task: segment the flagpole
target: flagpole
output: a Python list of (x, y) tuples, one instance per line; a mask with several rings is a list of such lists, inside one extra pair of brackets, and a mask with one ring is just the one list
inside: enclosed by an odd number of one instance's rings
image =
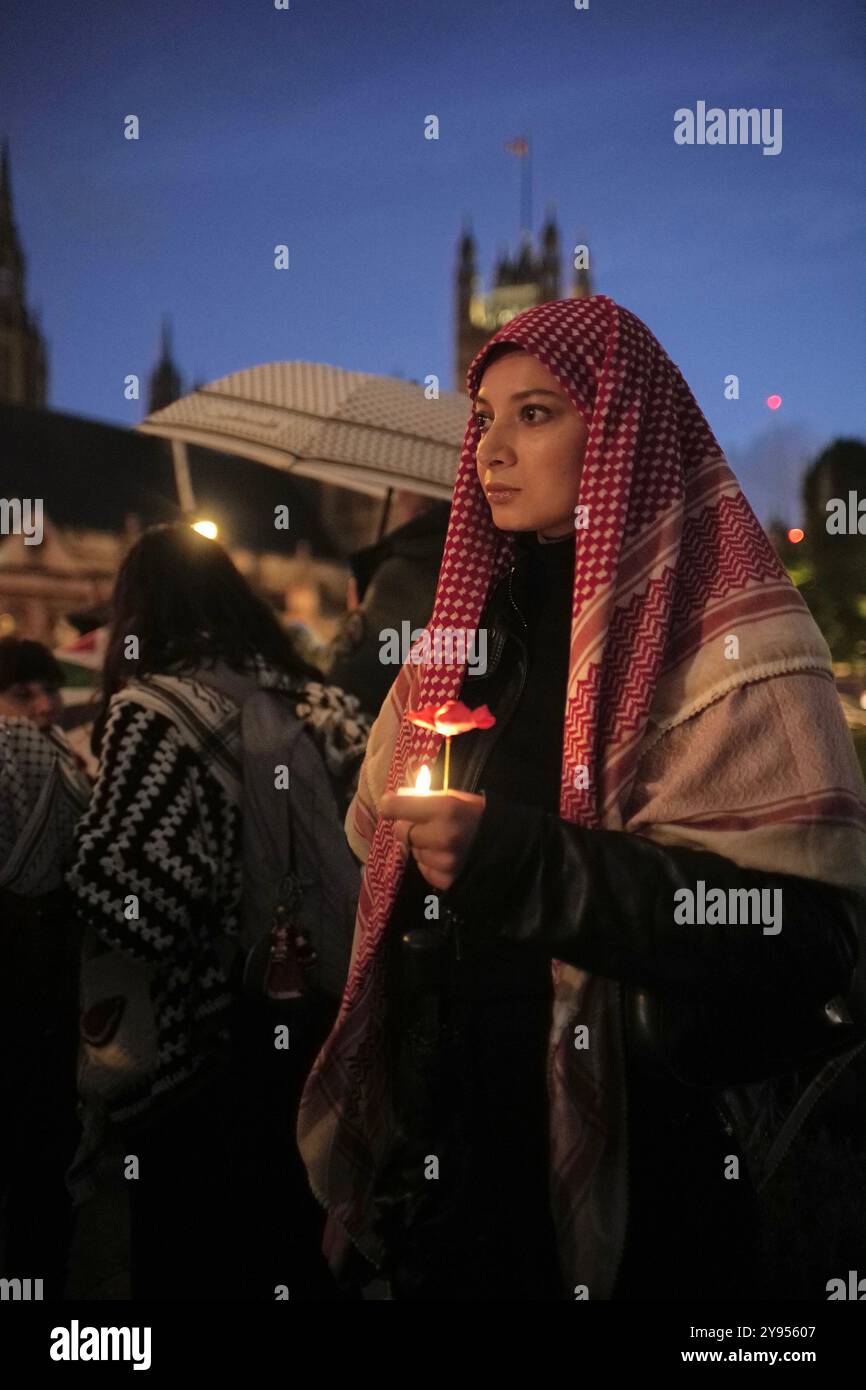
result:
[(506, 143), (505, 149), (521, 159), (520, 181), (520, 206), (519, 217), (521, 242), (531, 235), (532, 210), (531, 205), (531, 147), (529, 137), (521, 136)]

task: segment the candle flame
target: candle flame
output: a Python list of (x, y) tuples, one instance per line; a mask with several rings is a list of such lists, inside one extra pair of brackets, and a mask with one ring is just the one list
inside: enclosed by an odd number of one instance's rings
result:
[(431, 775), (429, 767), (424, 763), (420, 769), (417, 776), (415, 786), (416, 791), (423, 794), (430, 791)]

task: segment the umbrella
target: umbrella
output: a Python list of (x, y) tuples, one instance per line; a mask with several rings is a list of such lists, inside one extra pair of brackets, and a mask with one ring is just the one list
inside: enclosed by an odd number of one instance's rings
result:
[(269, 363), (234, 373), (198, 389), (146, 417), (137, 429), (172, 440), (180, 504), (191, 510), (194, 504), (185, 454), (189, 442), (255, 460), (314, 479), (386, 499), (386, 505), (394, 488), (450, 500), (469, 411), (468, 399), (450, 390), (430, 400), (424, 387), (403, 380), (347, 370), (319, 363), (295, 361)]

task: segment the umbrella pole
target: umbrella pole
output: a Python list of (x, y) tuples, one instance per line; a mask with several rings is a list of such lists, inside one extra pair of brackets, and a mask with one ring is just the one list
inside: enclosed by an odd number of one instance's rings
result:
[(171, 442), (175, 482), (179, 504), (183, 512), (192, 512), (195, 508), (195, 502), (185, 441), (172, 437)]
[(393, 489), (389, 487), (386, 493), (380, 518), (376, 539), (377, 544), (383, 538), (386, 529), (393, 493)]

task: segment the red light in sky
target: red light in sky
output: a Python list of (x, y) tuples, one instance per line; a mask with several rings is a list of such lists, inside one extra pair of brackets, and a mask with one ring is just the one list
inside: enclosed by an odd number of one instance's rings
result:
[(766, 403), (771, 410), (776, 410), (781, 406), (782, 402), (781, 396), (773, 394), (768, 397)]
[(804, 538), (804, 531), (799, 528), (790, 528), (787, 533), (787, 537), (788, 541), (794, 544), (801, 542)]

